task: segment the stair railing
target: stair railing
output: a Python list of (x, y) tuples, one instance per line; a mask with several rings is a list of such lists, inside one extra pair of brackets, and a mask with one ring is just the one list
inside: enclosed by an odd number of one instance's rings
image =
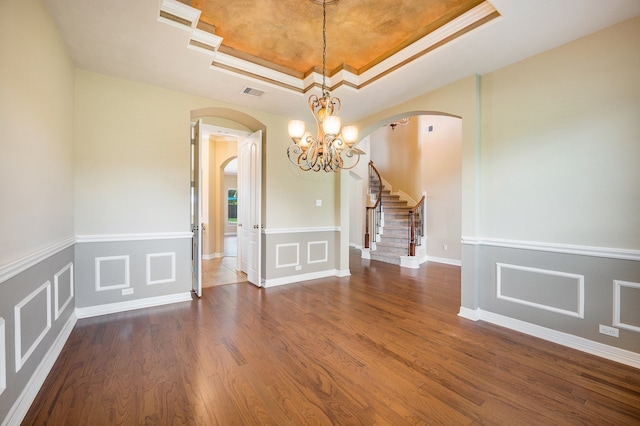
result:
[[(366, 207), (364, 246), (366, 248), (370, 248), (371, 242), (371, 235), (373, 235), (373, 242), (375, 242), (376, 234), (381, 222), (382, 214), (382, 186), (383, 188), (382, 180), (378, 171), (373, 165), (373, 161), (369, 161), (369, 193), (376, 196), (376, 200), (374, 204)], [(377, 187), (377, 193), (371, 191)]]
[(409, 211), (409, 256), (415, 256), (417, 246), (421, 245), (424, 232), (424, 215), (425, 209), (424, 205), (425, 197), (424, 194), (420, 201), (413, 207)]

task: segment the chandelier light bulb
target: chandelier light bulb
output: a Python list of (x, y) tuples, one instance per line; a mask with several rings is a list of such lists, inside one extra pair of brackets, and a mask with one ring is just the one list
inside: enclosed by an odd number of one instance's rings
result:
[(305, 124), (303, 121), (299, 120), (291, 120), (288, 125), (289, 136), (293, 139), (301, 138), (305, 132)]
[(325, 134), (330, 135), (336, 135), (340, 133), (341, 121), (338, 116), (333, 116), (329, 115), (324, 117), (322, 121), (322, 126)]
[(357, 140), (358, 134), (358, 130), (356, 126), (346, 126), (342, 128), (342, 133), (343, 139), (346, 143), (350, 145), (356, 142)]

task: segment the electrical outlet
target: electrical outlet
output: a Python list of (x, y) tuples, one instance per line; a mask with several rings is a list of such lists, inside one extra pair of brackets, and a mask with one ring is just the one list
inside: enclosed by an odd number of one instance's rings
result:
[(295, 268), (296, 271), (298, 271), (302, 270), (302, 266), (300, 265), (296, 265)]
[(132, 288), (125, 288), (127, 289), (122, 289), (122, 295), (130, 295), (134, 293), (134, 289)]
[(446, 244), (443, 245), (443, 250), (446, 251), (448, 250), (448, 245)]
[(599, 324), (599, 332), (602, 334), (608, 335), (614, 337), (619, 337), (619, 329), (616, 328), (603, 325)]

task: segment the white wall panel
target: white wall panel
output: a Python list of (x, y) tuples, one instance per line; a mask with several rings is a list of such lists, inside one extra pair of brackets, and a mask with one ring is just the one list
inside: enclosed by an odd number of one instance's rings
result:
[(130, 278), (129, 255), (124, 255), (118, 256), (95, 257), (95, 290), (98, 291), (112, 290), (126, 288), (130, 287)]
[[(73, 263), (69, 263), (62, 269), (54, 275), (54, 296), (55, 316), (55, 320), (59, 319), (60, 314), (64, 311), (74, 297)], [(59, 300), (64, 297), (60, 295), (62, 294), (67, 296), (63, 301)]]
[(174, 282), (176, 281), (176, 260), (175, 252), (168, 252), (166, 253), (151, 253), (146, 255), (146, 284), (151, 285)]
[[(47, 281), (16, 305), (14, 309), (15, 335), (15, 360), (16, 372), (19, 371), (51, 328), (51, 282)], [(27, 322), (23, 320), (23, 316), (29, 319), (29, 325), (33, 325), (34, 319), (39, 316), (31, 314), (33, 313), (42, 312), (46, 312), (46, 317), (43, 322), (43, 328), (39, 334), (31, 343), (28, 349), (23, 353), (23, 346), (30, 343), (23, 340), (23, 323)], [(33, 307), (32, 301), (42, 300), (36, 298), (41, 292), (46, 292), (46, 306), (39, 306)], [(25, 316), (22, 311), (28, 311)], [(30, 308), (33, 312), (28, 312)]]

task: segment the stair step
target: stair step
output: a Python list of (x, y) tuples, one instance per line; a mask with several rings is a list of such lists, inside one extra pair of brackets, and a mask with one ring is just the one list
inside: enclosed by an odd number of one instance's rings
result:
[(374, 260), (383, 262), (396, 265), (400, 265), (400, 256), (391, 254), (387, 254), (377, 253), (377, 251), (371, 251), (370, 256), (371, 260)]
[(386, 243), (381, 241), (376, 243), (376, 250), (373, 252), (388, 254), (393, 254), (401, 256), (408, 254), (408, 246), (405, 244), (398, 244)]
[(384, 233), (386, 234), (381, 235), (378, 241), (383, 244), (388, 244), (399, 245), (403, 247), (408, 247), (409, 241), (408, 237), (405, 232), (404, 235), (398, 235), (390, 234)]

